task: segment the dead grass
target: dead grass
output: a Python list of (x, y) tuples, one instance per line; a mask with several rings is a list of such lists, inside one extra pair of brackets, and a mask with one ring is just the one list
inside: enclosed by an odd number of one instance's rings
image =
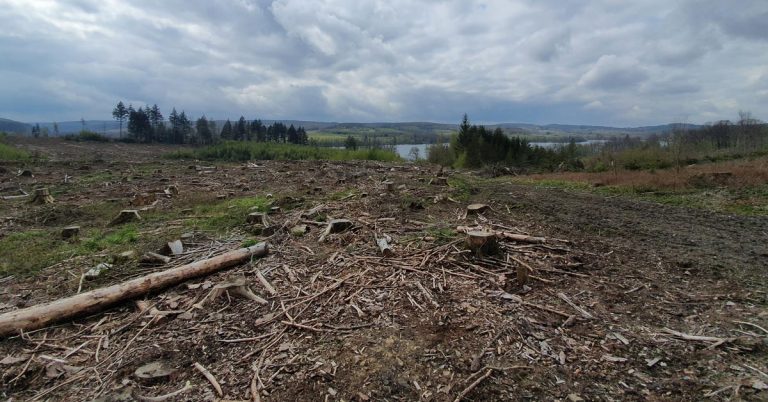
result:
[(747, 159), (688, 166), (680, 170), (670, 169), (651, 171), (641, 171), (619, 170), (615, 172), (590, 173), (586, 172), (566, 172), (530, 175), (514, 179), (518, 182), (580, 190), (588, 190), (610, 195), (620, 195), (637, 196), (656, 202), (745, 215), (768, 215), (768, 158), (763, 157), (756, 159)]
[(651, 171), (640, 171), (620, 170), (616, 172), (601, 172), (597, 173), (579, 172), (570, 172), (539, 174), (528, 176), (531, 180), (562, 180), (585, 183), (595, 186), (620, 186), (638, 189), (659, 190), (677, 190), (696, 187), (696, 176), (709, 175), (720, 173), (730, 173), (728, 179), (723, 182), (721, 186), (736, 189), (759, 186), (768, 184), (768, 158), (759, 158), (761, 159), (732, 161), (711, 164), (693, 165), (683, 168), (679, 172), (674, 169)]

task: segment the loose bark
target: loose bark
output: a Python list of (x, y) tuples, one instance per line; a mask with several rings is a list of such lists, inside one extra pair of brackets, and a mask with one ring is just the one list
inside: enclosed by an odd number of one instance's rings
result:
[(5, 336), (17, 333), (21, 330), (26, 331), (42, 328), (52, 323), (87, 313), (97, 312), (117, 303), (180, 283), (188, 279), (210, 274), (243, 262), (254, 256), (259, 257), (268, 254), (268, 246), (265, 242), (250, 247), (234, 250), (219, 256), (151, 274), (112, 286), (91, 291), (51, 302), (13, 311), (0, 315), (0, 336)]

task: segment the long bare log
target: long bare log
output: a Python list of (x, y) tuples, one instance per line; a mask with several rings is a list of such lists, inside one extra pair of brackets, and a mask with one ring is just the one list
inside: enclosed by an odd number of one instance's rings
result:
[(243, 262), (253, 257), (261, 257), (268, 253), (268, 243), (260, 243), (253, 246), (234, 250), (218, 256), (148, 275), (108, 287), (94, 290), (51, 302), (13, 311), (0, 315), (0, 337), (15, 334), (22, 330), (26, 331), (42, 328), (52, 323), (87, 313), (97, 312), (117, 303), (126, 300), (171, 286), (192, 278), (210, 274)]

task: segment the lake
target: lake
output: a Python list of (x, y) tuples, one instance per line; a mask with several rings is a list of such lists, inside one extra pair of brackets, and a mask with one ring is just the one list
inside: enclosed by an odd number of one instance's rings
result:
[(396, 153), (402, 158), (406, 160), (414, 160), (413, 155), (411, 155), (411, 151), (414, 147), (418, 149), (418, 159), (426, 159), (427, 153), (427, 148), (429, 144), (399, 144), (395, 146)]

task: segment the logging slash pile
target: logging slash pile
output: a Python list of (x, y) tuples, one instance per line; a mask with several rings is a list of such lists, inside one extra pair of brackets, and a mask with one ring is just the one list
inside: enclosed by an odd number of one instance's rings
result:
[[(512, 220), (512, 204), (502, 199), (476, 199), (449, 176), (415, 166), (346, 164), (342, 179), (327, 173), (343, 171), (332, 165), (314, 174), (312, 183), (300, 174), (250, 191), (267, 193), (276, 201), (264, 212), (252, 212), (237, 218), (242, 221), (225, 235), (196, 230), (178, 241), (164, 239), (166, 249), (137, 268), (92, 285), (80, 278), (77, 292), (24, 299), (25, 290), (35, 286), (35, 278), (6, 278), (0, 313), (0, 393), (13, 400), (161, 401), (166, 400), (318, 401), (419, 400), (429, 401), (555, 399), (575, 401), (601, 399), (688, 399), (674, 391), (713, 370), (722, 356), (760, 356), (765, 351), (765, 329), (755, 324), (734, 325), (743, 332), (694, 333), (689, 325), (649, 320), (646, 307), (631, 300), (655, 286), (654, 274), (636, 278), (616, 274), (614, 250), (596, 250), (579, 239), (565, 239), (534, 221)], [(766, 379), (744, 367), (737, 391), (749, 396), (764, 391)], [(212, 187), (239, 172), (250, 173), (264, 166), (251, 164), (207, 172)], [(735, 384), (696, 385), (697, 396), (730, 394)], [(705, 353), (713, 367), (689, 366), (684, 355)], [(329, 196), (333, 188), (351, 188), (356, 190)], [(180, 182), (178, 194), (193, 189)], [(242, 244), (256, 232), (256, 244)], [(40, 278), (56, 277), (51, 267)]]

